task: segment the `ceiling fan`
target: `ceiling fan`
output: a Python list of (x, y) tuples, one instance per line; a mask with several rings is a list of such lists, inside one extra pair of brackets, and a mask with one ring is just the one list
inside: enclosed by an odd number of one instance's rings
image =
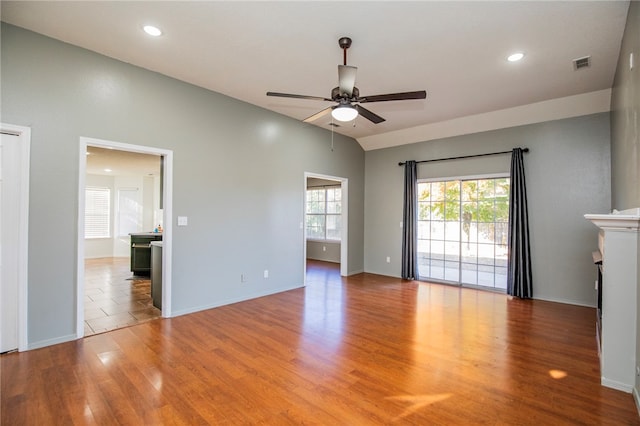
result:
[(365, 108), (360, 104), (375, 102), (420, 99), (426, 99), (426, 90), (418, 91), (387, 94), (368, 96), (360, 96), (358, 88), (355, 85), (357, 67), (347, 65), (347, 49), (352, 45), (352, 40), (348, 37), (342, 37), (338, 40), (339, 46), (343, 49), (344, 65), (338, 65), (338, 72), (339, 82), (338, 86), (332, 89), (330, 98), (274, 92), (267, 92), (266, 95), (269, 96), (335, 102), (337, 105), (329, 107), (303, 120), (305, 122), (311, 122), (331, 112), (332, 117), (339, 121), (350, 121), (361, 115), (373, 123), (378, 124), (385, 121), (385, 119)]

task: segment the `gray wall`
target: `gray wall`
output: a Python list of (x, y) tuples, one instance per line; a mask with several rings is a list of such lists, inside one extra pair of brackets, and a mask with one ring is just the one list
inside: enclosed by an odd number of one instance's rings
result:
[[(620, 210), (631, 208), (640, 207), (640, 2), (632, 1), (630, 5), (613, 87), (611, 106), (611, 146), (612, 168), (612, 208)], [(630, 71), (629, 62), (629, 55), (632, 51), (634, 55), (634, 69)]]
[[(611, 141), (612, 171), (612, 207), (619, 210), (640, 207), (640, 50), (640, 2), (632, 1), (630, 4), (613, 86), (611, 105)], [(632, 355), (636, 360), (636, 366), (640, 368), (640, 315), (637, 310), (640, 305), (640, 291), (637, 292), (635, 319), (636, 323), (636, 353)], [(629, 55), (632, 51), (634, 55), (634, 68), (630, 71), (629, 62)], [(635, 387), (636, 397), (640, 388), (640, 377), (636, 376)], [(640, 269), (640, 238), (638, 244), (638, 259), (637, 264)], [(638, 288), (640, 290), (640, 270), (637, 270)]]
[[(597, 228), (583, 218), (584, 213), (607, 213), (610, 206), (610, 142), (609, 114), (604, 113), (468, 135), (366, 152), (365, 157), (365, 271), (399, 277), (401, 268), (401, 234), (403, 178), (403, 168), (398, 166), (398, 162), (409, 160), (421, 160), (509, 150), (515, 147), (528, 147), (531, 151), (525, 155), (525, 169), (528, 194), (534, 288), (534, 298), (594, 306), (595, 302), (594, 281), (596, 272), (591, 260), (591, 251), (597, 247)], [(509, 172), (510, 155), (499, 156), (423, 164), (418, 166), (418, 177), (458, 177), (491, 173)], [(386, 263), (386, 256), (391, 257), (391, 263)]]
[(340, 263), (341, 252), (340, 254), (341, 244), (338, 242), (314, 241), (307, 241), (307, 258), (309, 259), (318, 260), (336, 263)]
[[(173, 215), (189, 216), (189, 227), (173, 227), (172, 302), (174, 312), (183, 313), (301, 286), (303, 282), (303, 198), (306, 172), (349, 178), (349, 271), (363, 270), (364, 152), (355, 140), (337, 135), (334, 153), (330, 149), (331, 133), (266, 110), (3, 23), (1, 37), (2, 122), (31, 127), (28, 307), (28, 338), (30, 348), (74, 338), (75, 328), (76, 258), (79, 158), (79, 140), (81, 136), (174, 150)], [(240, 274), (246, 274), (249, 282), (240, 284)], [(263, 269), (270, 269), (269, 279), (263, 279)]]

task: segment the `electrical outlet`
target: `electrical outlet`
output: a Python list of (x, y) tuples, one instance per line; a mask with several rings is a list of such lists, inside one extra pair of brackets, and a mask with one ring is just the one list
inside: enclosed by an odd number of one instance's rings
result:
[(386, 257), (386, 262), (389, 263), (390, 263), (391, 260), (389, 256)]
[(264, 271), (263, 277), (266, 279), (270, 278), (269, 277), (269, 272), (266, 268)]
[(323, 246), (323, 252), (326, 252), (326, 246)]
[(246, 283), (247, 281), (247, 275), (245, 274), (241, 274), (241, 283)]

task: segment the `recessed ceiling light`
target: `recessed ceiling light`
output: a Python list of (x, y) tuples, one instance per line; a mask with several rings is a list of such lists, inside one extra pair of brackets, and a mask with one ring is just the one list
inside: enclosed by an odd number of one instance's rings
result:
[(106, 168), (103, 170), (108, 173), (113, 171), (111, 170), (113, 169)]
[(524, 53), (518, 52), (516, 53), (514, 53), (507, 57), (507, 60), (511, 62), (515, 62), (520, 60), (523, 59), (524, 55)]
[(143, 28), (144, 31), (148, 34), (156, 37), (162, 35), (162, 31), (158, 28), (154, 26), (150, 25), (145, 25)]

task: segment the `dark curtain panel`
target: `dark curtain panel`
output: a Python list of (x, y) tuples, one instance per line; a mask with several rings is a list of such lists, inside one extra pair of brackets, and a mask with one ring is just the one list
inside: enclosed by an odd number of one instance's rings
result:
[(417, 182), (416, 161), (406, 161), (405, 166), (404, 193), (403, 222), (402, 257), (402, 266), (401, 277), (404, 279), (418, 279), (417, 249)]
[(507, 294), (521, 298), (532, 298), (532, 277), (530, 251), (528, 217), (527, 201), (523, 157), (523, 151), (519, 148), (514, 148), (512, 154), (510, 177), (509, 235), (509, 244), (508, 249), (509, 253), (507, 287)]

